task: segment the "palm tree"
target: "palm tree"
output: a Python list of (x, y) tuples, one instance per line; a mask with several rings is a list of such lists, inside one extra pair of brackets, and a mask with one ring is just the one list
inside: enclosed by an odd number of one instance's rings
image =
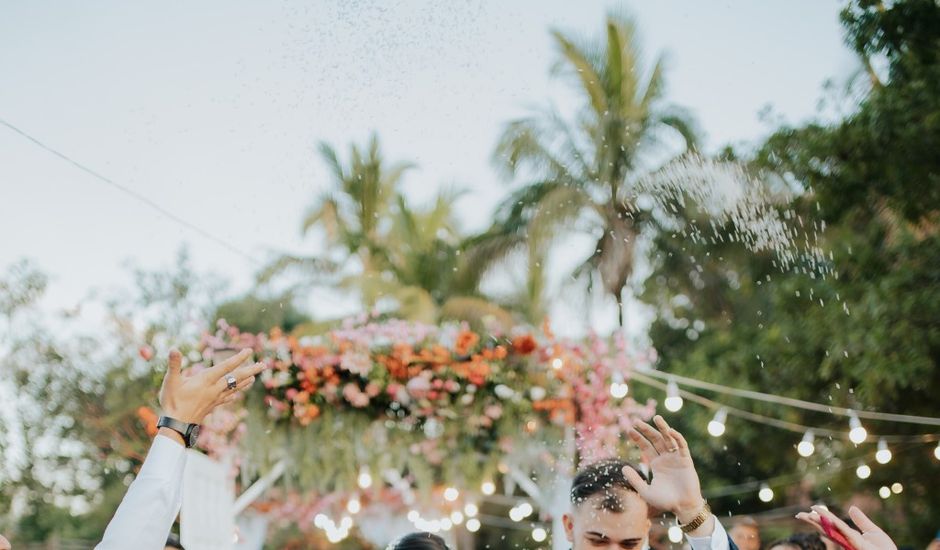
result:
[[(289, 269), (299, 269), (315, 275), (308, 282), (338, 282), (333, 276), (342, 269), (344, 261), (350, 258), (358, 259), (363, 273), (375, 273), (377, 252), (383, 239), (380, 221), (388, 216), (396, 197), (398, 185), (403, 176), (413, 165), (406, 163), (387, 164), (382, 157), (377, 136), (373, 135), (364, 151), (354, 144), (350, 148), (349, 167), (344, 166), (335, 150), (327, 143), (320, 143), (320, 154), (330, 171), (334, 181), (308, 210), (303, 219), (301, 230), (305, 236), (315, 227), (325, 231), (327, 249), (321, 257), (307, 257), (281, 255), (258, 275), (259, 282), (266, 282)], [(362, 298), (365, 306), (372, 308), (379, 297), (364, 291)]]
[[(585, 105), (569, 120), (553, 108), (507, 124), (493, 157), (510, 179), (524, 175), (530, 181), (510, 195), (498, 210), (495, 224), (488, 234), (494, 245), (506, 250), (526, 243), (530, 265), (539, 267), (532, 277), (541, 277), (541, 264), (550, 242), (567, 231), (587, 232), (597, 239), (592, 253), (571, 275), (590, 289), (598, 278), (604, 291), (622, 305), (622, 293), (634, 270), (637, 239), (652, 219), (636, 205), (641, 192), (637, 185), (642, 176), (656, 170), (656, 156), (662, 162), (662, 147), (671, 134), (679, 138), (687, 151), (695, 147), (695, 135), (691, 123), (681, 110), (663, 104), (663, 59), (657, 58), (648, 74), (642, 70), (633, 22), (625, 18), (610, 15), (606, 22), (606, 39), (598, 44), (583, 44), (555, 30), (553, 36), (561, 56), (554, 70), (572, 80)], [(529, 287), (540, 291), (542, 285), (530, 280)], [(623, 326), (622, 306), (618, 318)]]
[(320, 154), (330, 169), (333, 179), (330, 190), (321, 195), (305, 215), (302, 226), (304, 236), (316, 227), (324, 231), (326, 252), (318, 257), (280, 256), (259, 273), (259, 282), (264, 283), (289, 269), (299, 269), (314, 275), (305, 282), (329, 285), (357, 292), (368, 310), (378, 307), (401, 318), (431, 322), (441, 319), (457, 319), (477, 322), (490, 316), (503, 325), (511, 325), (511, 314), (482, 296), (478, 286), (485, 272), (470, 270), (460, 256), (464, 249), (473, 249), (473, 243), (460, 233), (453, 206), (461, 193), (443, 189), (428, 208), (412, 208), (398, 189), (404, 175), (413, 165), (409, 163), (388, 163), (383, 159), (377, 138), (373, 135), (365, 151), (352, 144), (348, 165), (344, 165), (333, 148), (325, 143), (320, 145)]

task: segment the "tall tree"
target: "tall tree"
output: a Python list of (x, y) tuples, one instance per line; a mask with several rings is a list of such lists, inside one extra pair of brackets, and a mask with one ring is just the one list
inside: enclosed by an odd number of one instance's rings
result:
[[(848, 42), (864, 60), (877, 57), (887, 61), (887, 74), (870, 79), (871, 87), (854, 112), (835, 124), (780, 128), (750, 159), (754, 167), (785, 175), (805, 190), (793, 208), (807, 222), (826, 220), (822, 244), (832, 252), (833, 277), (812, 279), (804, 274), (779, 272), (768, 255), (748, 253), (733, 243), (696, 242), (661, 233), (655, 243), (657, 261), (644, 296), (660, 313), (650, 333), (666, 370), (737, 386), (847, 407), (936, 416), (936, 396), (940, 389), (940, 169), (940, 7), (934, 0), (912, 0), (887, 3), (858, 0), (841, 13)], [(932, 476), (939, 464), (932, 454), (937, 443), (892, 443), (895, 458), (885, 466), (873, 463), (874, 440), (857, 448), (846, 441), (819, 441), (816, 455), (802, 460), (793, 448), (802, 435), (736, 421), (728, 430), (735, 435), (717, 441), (701, 431), (711, 413), (690, 407), (676, 421), (700, 442), (702, 476), (718, 486), (813, 471), (800, 484), (776, 487), (778, 495), (795, 503), (818, 498), (834, 503), (877, 493), (879, 487), (901, 482), (904, 491), (885, 500), (880, 515), (901, 544), (920, 545), (934, 533), (940, 504)], [(757, 412), (807, 425), (847, 431), (847, 419), (757, 403), (734, 402)], [(716, 508), (745, 512), (781, 505), (759, 503), (754, 490), (715, 501)], [(870, 433), (913, 435), (938, 431), (927, 426), (866, 421)], [(857, 480), (854, 470), (861, 460), (872, 466), (870, 478)]]
[(465, 252), (472, 256), (480, 241), (462, 235), (454, 211), (454, 205), (461, 193), (442, 189), (428, 207), (413, 207), (399, 189), (402, 177), (413, 165), (409, 163), (390, 164), (383, 158), (377, 137), (373, 136), (365, 150), (352, 145), (348, 166), (343, 163), (330, 145), (322, 144), (319, 152), (334, 177), (330, 187), (307, 212), (302, 225), (304, 235), (316, 228), (325, 235), (325, 253), (316, 257), (281, 256), (261, 272), (259, 278), (262, 283), (290, 268), (302, 268), (315, 274), (305, 282), (326, 284), (356, 292), (367, 309), (376, 308), (407, 319), (431, 322), (441, 319), (455, 319), (480, 322), (489, 317), (507, 327), (513, 319), (506, 309), (483, 296), (478, 286), (486, 271), (460, 257)]
[[(501, 242), (506, 250), (527, 243), (530, 272), (537, 278), (550, 241), (572, 231), (590, 234), (596, 240), (593, 250), (572, 275), (590, 287), (599, 278), (603, 291), (619, 303), (636, 265), (637, 241), (651, 217), (636, 204), (641, 192), (635, 186), (640, 178), (670, 160), (676, 137), (686, 149), (694, 147), (695, 135), (688, 117), (680, 109), (664, 104), (664, 66), (662, 58), (656, 58), (650, 71), (644, 71), (634, 23), (624, 17), (608, 16), (603, 39), (594, 43), (578, 40), (555, 30), (552, 34), (560, 55), (554, 70), (571, 81), (584, 104), (570, 120), (553, 108), (507, 124), (493, 157), (509, 177), (522, 177), (528, 182), (504, 200), (489, 236), (492, 242)], [(540, 291), (539, 283), (530, 280), (530, 287)], [(618, 318), (623, 325), (622, 306)]]

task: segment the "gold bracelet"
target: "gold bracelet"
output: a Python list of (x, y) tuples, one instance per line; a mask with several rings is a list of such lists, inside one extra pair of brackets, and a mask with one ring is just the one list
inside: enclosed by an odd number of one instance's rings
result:
[(703, 525), (712, 514), (710, 507), (706, 501), (703, 508), (698, 515), (689, 522), (680, 526), (681, 531), (687, 534), (697, 529)]

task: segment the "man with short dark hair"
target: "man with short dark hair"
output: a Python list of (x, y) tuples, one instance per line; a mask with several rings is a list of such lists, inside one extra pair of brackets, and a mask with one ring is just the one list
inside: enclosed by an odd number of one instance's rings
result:
[(651, 510), (667, 511), (673, 514), (688, 539), (693, 550), (737, 550), (701, 495), (700, 483), (685, 439), (680, 433), (670, 427), (660, 415), (653, 418), (658, 430), (641, 421), (628, 435), (639, 447), (651, 473), (647, 475), (635, 465), (619, 460), (606, 460), (586, 466), (579, 471), (572, 483), (571, 496), (572, 509), (563, 519), (567, 537), (575, 550), (598, 549), (642, 550), (648, 547)]
[(742, 516), (734, 520), (728, 534), (740, 550), (760, 550), (761, 546), (761, 537), (758, 522), (749, 516)]

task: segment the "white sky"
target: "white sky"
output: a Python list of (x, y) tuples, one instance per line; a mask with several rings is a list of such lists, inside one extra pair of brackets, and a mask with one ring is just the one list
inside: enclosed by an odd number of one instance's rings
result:
[[(769, 131), (757, 113), (767, 105), (790, 123), (813, 117), (825, 79), (845, 80), (856, 65), (842, 42), (837, 13), (843, 3), (830, 0), (641, 1), (536, 0), (514, 1), (245, 1), (163, 2), (6, 0), (0, 4), (0, 117), (94, 169), (262, 260), (271, 249), (312, 250), (298, 235), (302, 210), (330, 183), (314, 149), (324, 139), (345, 153), (348, 143), (378, 131), (389, 159), (416, 161), (420, 168), (405, 180), (411, 197), (426, 198), (441, 184), (456, 183), (471, 190), (459, 207), (469, 229), (483, 228), (506, 187), (491, 168), (490, 155), (504, 122), (552, 99), (565, 106), (565, 84), (548, 78), (555, 55), (547, 32), (552, 26), (597, 36), (607, 10), (626, 8), (638, 18), (646, 53), (665, 51), (669, 58), (668, 98), (692, 111), (707, 134), (706, 149), (755, 140)], [(0, 269), (27, 256), (53, 276), (50, 304), (70, 307), (92, 287), (128, 281), (122, 266), (128, 258), (152, 267), (169, 264), (181, 243), (189, 243), (196, 266), (223, 274), (235, 282), (235, 290), (247, 288), (255, 269), (244, 260), (43, 151), (7, 129), (0, 126)], [(339, 307), (335, 298), (324, 294), (313, 299), (327, 311)], [(558, 265), (577, 259), (563, 254)], [(609, 312), (599, 326), (614, 320)]]

